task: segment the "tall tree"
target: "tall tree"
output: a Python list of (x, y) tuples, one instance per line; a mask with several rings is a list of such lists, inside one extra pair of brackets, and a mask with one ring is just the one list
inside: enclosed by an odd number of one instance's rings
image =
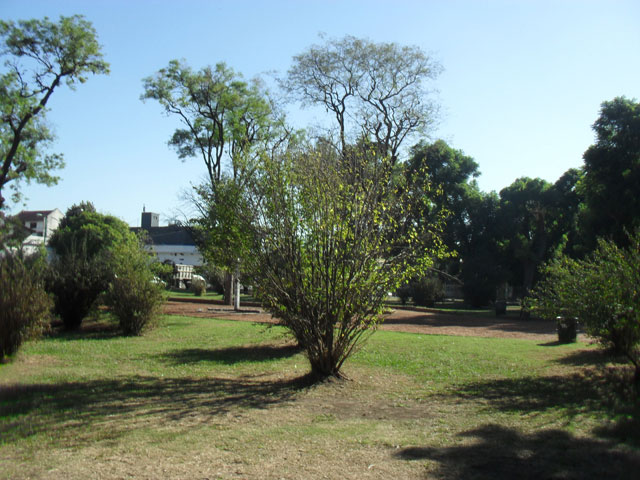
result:
[(470, 219), (469, 212), (471, 198), (478, 195), (479, 190), (475, 180), (480, 174), (478, 165), (472, 157), (466, 155), (460, 150), (454, 149), (441, 139), (431, 144), (421, 142), (412, 147), (407, 165), (408, 171), (413, 172), (424, 170), (427, 175), (424, 180), (429, 184), (430, 188), (428, 192), (429, 200), (425, 210), (416, 221), (430, 222), (441, 216), (445, 216), (442, 238), (443, 242), (450, 252), (456, 254), (448, 263), (447, 272), (455, 276), (458, 272), (462, 253), (466, 248), (466, 230)]
[(306, 352), (314, 374), (320, 377), (339, 376), (344, 362), (379, 319), (386, 294), (431, 264), (441, 254), (440, 221), (415, 223), (417, 212), (423, 211), (429, 183), (423, 181), (424, 169), (405, 175), (406, 164), (398, 160), (403, 141), (415, 133), (423, 131), (433, 122), (433, 110), (427, 100), (423, 80), (434, 77), (437, 69), (420, 50), (391, 44), (376, 44), (350, 37), (321, 46), (315, 46), (295, 58), (285, 87), (304, 102), (325, 106), (332, 115), (338, 140), (327, 135), (308, 142), (290, 142), (266, 155), (245, 194), (245, 214), (237, 216), (248, 220), (251, 255), (247, 255), (252, 279), (264, 304), (294, 335)]
[(235, 247), (240, 239), (237, 234), (240, 230), (235, 224), (235, 218), (225, 203), (233, 199), (233, 191), (241, 188), (246, 179), (250, 177), (263, 150), (256, 147), (263, 146), (272, 137), (275, 124), (273, 107), (257, 79), (249, 84), (224, 63), (218, 63), (215, 67), (207, 66), (196, 72), (182, 61), (172, 60), (167, 67), (144, 79), (144, 91), (141, 100), (152, 99), (159, 102), (167, 115), (175, 115), (181, 120), (182, 128), (176, 129), (168, 144), (175, 149), (181, 159), (200, 157), (206, 166), (209, 183), (197, 187), (192, 198), (200, 216), (193, 224), (196, 239), (207, 260), (225, 268), (228, 272), (225, 283), (225, 300), (230, 304), (233, 300), (233, 273), (238, 271), (239, 248)]
[(511, 274), (510, 280), (512, 284), (522, 287), (522, 297), (526, 297), (535, 281), (538, 267), (565, 246), (578, 208), (579, 197), (576, 193), (576, 186), (580, 176), (576, 170), (568, 170), (554, 185), (540, 178), (531, 179), (526, 177), (520, 178), (500, 192), (500, 215), (503, 231), (501, 236), (504, 247), (504, 258), (505, 266)]
[(426, 132), (435, 122), (436, 105), (428, 99), (426, 81), (436, 78), (442, 68), (417, 47), (400, 46), (394, 43), (377, 43), (349, 36), (337, 40), (329, 40), (323, 45), (314, 45), (301, 54), (294, 57), (294, 62), (284, 83), (285, 88), (305, 104), (318, 105), (326, 108), (334, 117), (340, 151), (345, 152), (348, 144), (364, 139), (376, 145), (381, 154), (390, 158), (393, 165), (398, 159), (400, 146), (408, 136)]
[(629, 244), (627, 234), (640, 227), (640, 102), (622, 97), (618, 97), (602, 103), (599, 117), (593, 125), (596, 136), (596, 143), (588, 148), (584, 155), (584, 178), (583, 185), (587, 208), (584, 217), (585, 236), (591, 239), (590, 247), (595, 248), (595, 237), (608, 237), (621, 246)]
[(460, 277), (463, 282), (463, 294), (466, 303), (474, 307), (485, 306), (496, 299), (497, 290), (500, 284), (506, 280), (506, 274), (503, 262), (502, 236), (504, 231), (500, 215), (500, 201), (498, 195), (494, 192), (485, 193), (478, 191), (471, 191), (465, 202), (465, 210), (468, 216), (464, 226), (464, 234), (461, 238), (460, 249), (461, 268)]
[(143, 101), (149, 99), (158, 101), (167, 115), (178, 116), (183, 127), (176, 129), (168, 144), (176, 150), (180, 159), (199, 157), (204, 161), (211, 186), (215, 186), (223, 176), (223, 166), (230, 168), (232, 177), (236, 180), (246, 169), (251, 168), (251, 160), (256, 152), (254, 147), (270, 133), (272, 108), (257, 80), (249, 84), (224, 63), (218, 63), (215, 67), (207, 66), (198, 71), (192, 69), (182, 61), (172, 60), (166, 68), (162, 68), (154, 75), (144, 79), (144, 92), (141, 97)]
[(54, 91), (63, 84), (73, 89), (77, 83), (85, 83), (89, 74), (104, 74), (109, 72), (109, 65), (105, 62), (92, 25), (80, 15), (61, 17), (57, 24), (48, 19), (13, 22), (0, 21), (1, 53), (5, 58), (4, 69), (0, 77), (0, 113), (1, 117), (0, 138), (0, 209), (4, 208), (6, 200), (2, 190), (11, 182), (15, 202), (20, 198), (19, 186), (21, 181), (34, 181), (48, 185), (56, 184), (58, 178), (50, 172), (65, 165), (60, 154), (44, 154), (55, 137), (47, 127), (45, 115), (48, 103)]

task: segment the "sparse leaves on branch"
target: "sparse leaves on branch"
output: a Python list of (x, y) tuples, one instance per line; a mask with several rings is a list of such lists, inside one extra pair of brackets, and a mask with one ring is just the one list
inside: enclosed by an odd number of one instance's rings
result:
[(304, 148), (287, 152), (264, 163), (252, 191), (245, 218), (252, 218), (253, 245), (246, 261), (254, 285), (265, 307), (289, 329), (307, 353), (314, 375), (319, 377), (338, 376), (344, 362), (381, 318), (385, 296), (417, 273), (423, 271), (441, 251), (438, 222), (420, 225), (409, 220), (425, 199), (412, 188), (412, 178), (393, 174), (389, 159), (374, 159), (375, 151), (355, 148), (350, 151), (351, 161), (345, 162), (343, 156), (318, 148)]
[(46, 153), (54, 138), (46, 123), (45, 116), (49, 100), (54, 91), (63, 84), (73, 89), (77, 83), (84, 83), (90, 74), (103, 74), (109, 72), (109, 65), (103, 60), (102, 51), (91, 23), (79, 15), (61, 18), (57, 23), (48, 19), (13, 22), (0, 21), (1, 54), (5, 60), (0, 77), (0, 210), (6, 205), (3, 190), (10, 182), (14, 193), (13, 201), (20, 199), (19, 185), (22, 180), (29, 182), (34, 181), (48, 185), (56, 184), (58, 178), (50, 172), (65, 165), (61, 155)]
[(425, 134), (436, 120), (437, 105), (428, 98), (427, 81), (435, 79), (441, 70), (441, 66), (417, 47), (403, 46), (393, 43), (375, 43), (368, 40), (347, 36), (338, 40), (329, 40), (323, 45), (314, 45), (301, 54), (294, 57), (294, 63), (284, 84), (285, 88), (305, 104), (322, 106), (334, 116), (340, 150), (345, 151), (347, 145), (363, 138), (378, 145), (379, 151), (394, 163), (398, 160), (399, 148), (406, 138), (418, 133)]

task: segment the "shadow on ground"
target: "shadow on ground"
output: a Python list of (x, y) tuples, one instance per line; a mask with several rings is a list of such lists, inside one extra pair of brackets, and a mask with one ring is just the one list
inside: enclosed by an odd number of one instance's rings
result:
[(4, 441), (28, 437), (43, 432), (55, 435), (62, 432), (80, 437), (84, 435), (92, 436), (90, 425), (100, 425), (100, 429), (113, 438), (146, 424), (150, 426), (182, 421), (215, 424), (218, 417), (231, 412), (235, 415), (241, 415), (244, 409), (263, 409), (292, 400), (299, 391), (310, 385), (313, 381), (307, 376), (285, 379), (270, 379), (246, 377), (224, 378), (205, 378), (199, 379), (134, 376), (123, 380), (97, 380), (56, 384), (8, 385), (0, 388), (0, 426), (0, 438)]
[(432, 312), (425, 313), (413, 312), (409, 315), (405, 312), (400, 318), (385, 317), (384, 325), (407, 325), (428, 326), (436, 329), (441, 328), (460, 327), (469, 329), (469, 335), (474, 335), (474, 329), (500, 331), (504, 332), (541, 335), (556, 335), (556, 326), (555, 322), (540, 320), (523, 320), (515, 316), (502, 317), (488, 316), (477, 316), (461, 314), (436, 313)]
[(232, 365), (237, 363), (250, 362), (264, 362), (281, 359), (288, 358), (301, 352), (302, 350), (297, 344), (277, 345), (269, 345), (251, 345), (218, 349), (182, 349), (163, 354), (163, 358), (174, 364), (186, 364), (204, 362), (211, 362), (226, 365)]
[[(516, 414), (525, 414), (541, 412), (549, 410), (562, 410), (565, 417), (574, 418), (580, 415), (594, 415), (608, 420), (606, 426), (594, 432), (598, 436), (605, 437), (634, 446), (640, 446), (640, 402), (632, 387), (632, 369), (626, 365), (608, 365), (600, 364), (571, 375), (489, 380), (472, 383), (460, 386), (451, 395), (468, 400), (481, 402), (487, 410), (494, 410)], [(566, 360), (568, 364), (586, 362), (588, 358), (581, 358), (579, 353)], [(586, 356), (591, 358), (589, 351)]]
[(52, 326), (51, 330), (45, 335), (66, 340), (106, 340), (115, 338), (122, 335), (118, 323), (112, 320), (101, 320), (97, 321), (88, 319), (85, 319), (80, 327), (75, 330), (65, 330), (62, 322), (55, 322)]
[(459, 434), (460, 439), (469, 438), (475, 439), (474, 443), (457, 446), (437, 448), (431, 447), (411, 447), (400, 450), (394, 455), (405, 460), (430, 460), (436, 462), (435, 472), (430, 472), (429, 479), (434, 473), (437, 478), (452, 479), (593, 479), (601, 480), (605, 478), (628, 479), (636, 479), (640, 470), (640, 453), (618, 449), (611, 443), (591, 439), (577, 438), (564, 431), (558, 430), (545, 430), (529, 434), (525, 434), (509, 428), (492, 424)]

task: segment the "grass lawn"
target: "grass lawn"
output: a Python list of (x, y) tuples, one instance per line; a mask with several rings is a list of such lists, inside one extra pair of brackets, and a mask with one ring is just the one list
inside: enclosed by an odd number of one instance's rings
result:
[(630, 371), (625, 365), (608, 363), (597, 348), (582, 344), (564, 346), (521, 340), (420, 335), (377, 331), (344, 369), (350, 380), (308, 385), (306, 361), (281, 328), (243, 322), (165, 316), (158, 328), (141, 337), (119, 337), (109, 320), (88, 322), (78, 334), (56, 334), (26, 345), (11, 364), (0, 365), (0, 478), (116, 478), (273, 479), (536, 478), (636, 478), (640, 469), (640, 428), (627, 383)]
[[(166, 292), (166, 297), (171, 298), (202, 299), (222, 301), (223, 299), (223, 295), (219, 293), (212, 291), (207, 291), (204, 295), (200, 296), (196, 296), (192, 291), (188, 290), (177, 290), (173, 289)], [(240, 295), (241, 302), (251, 302), (256, 301), (252, 295), (244, 294)]]

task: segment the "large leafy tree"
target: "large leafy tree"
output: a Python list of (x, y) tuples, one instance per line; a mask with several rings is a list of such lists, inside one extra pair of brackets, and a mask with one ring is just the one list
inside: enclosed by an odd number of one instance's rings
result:
[(152, 99), (158, 101), (167, 115), (173, 115), (179, 117), (182, 127), (175, 131), (168, 144), (175, 149), (181, 159), (199, 157), (204, 161), (210, 185), (214, 186), (222, 179), (225, 163), (234, 179), (246, 173), (246, 169), (250, 169), (256, 153), (255, 146), (270, 133), (272, 107), (264, 93), (258, 80), (248, 83), (238, 74), (224, 63), (217, 63), (215, 67), (207, 66), (196, 72), (182, 61), (172, 60), (167, 67), (160, 69), (155, 75), (145, 78), (142, 100)]
[(503, 227), (499, 237), (503, 245), (504, 265), (510, 273), (510, 282), (522, 288), (522, 297), (526, 297), (534, 283), (539, 265), (549, 259), (566, 245), (568, 236), (571, 231), (578, 208), (579, 197), (575, 191), (580, 175), (578, 171), (571, 170), (565, 173), (554, 185), (540, 178), (531, 179), (526, 177), (520, 178), (500, 192), (500, 220)]
[[(206, 166), (208, 182), (196, 187), (192, 198), (200, 216), (193, 224), (196, 238), (207, 260), (234, 272), (238, 270), (241, 237), (235, 234), (240, 231), (233, 213), (233, 205), (227, 205), (234, 197), (233, 191), (242, 189), (243, 184), (253, 173), (257, 162), (275, 131), (274, 109), (259, 81), (247, 82), (224, 63), (219, 63), (214, 67), (208, 66), (196, 71), (181, 61), (172, 60), (167, 67), (159, 70), (155, 75), (145, 78), (142, 100), (152, 99), (158, 101), (167, 115), (177, 116), (181, 124), (169, 141), (169, 145), (175, 149), (181, 159), (200, 157)], [(231, 275), (227, 275), (225, 293), (228, 304), (232, 302)]]
[(477, 164), (473, 158), (451, 147), (444, 140), (438, 140), (431, 144), (421, 142), (412, 147), (407, 165), (408, 172), (425, 171), (426, 176), (423, 180), (429, 185), (429, 189), (425, 192), (429, 197), (429, 202), (425, 205), (425, 209), (415, 221), (424, 222), (431, 222), (442, 216), (446, 216), (442, 236), (443, 242), (450, 252), (458, 254), (448, 261), (447, 272), (453, 275), (459, 274), (459, 263), (462, 254), (466, 249), (467, 235), (466, 231), (470, 220), (470, 213), (471, 199), (477, 196), (479, 191), (475, 178), (480, 175)]
[(433, 109), (427, 99), (424, 81), (435, 76), (437, 68), (419, 49), (389, 44), (380, 44), (347, 37), (314, 47), (295, 57), (286, 82), (286, 88), (304, 102), (326, 107), (334, 122), (336, 136), (324, 135), (306, 143), (289, 142), (265, 156), (245, 195), (243, 218), (247, 219), (251, 254), (246, 256), (253, 281), (264, 304), (294, 335), (308, 356), (313, 374), (319, 377), (340, 376), (343, 363), (380, 318), (384, 297), (408, 279), (425, 270), (441, 252), (439, 221), (415, 222), (428, 197), (429, 183), (423, 181), (424, 169), (405, 174), (406, 166), (399, 158), (403, 141), (414, 133), (424, 132), (433, 121)]
[(506, 280), (506, 275), (501, 237), (504, 230), (500, 214), (500, 201), (498, 195), (494, 192), (486, 193), (472, 190), (466, 199), (465, 210), (468, 217), (464, 226), (464, 234), (459, 245), (461, 264), (460, 278), (463, 282), (463, 294), (466, 303), (474, 307), (485, 306), (496, 299), (497, 290), (499, 285)]
[(62, 155), (45, 153), (55, 137), (47, 127), (45, 116), (48, 102), (56, 89), (64, 84), (73, 89), (77, 83), (84, 83), (90, 74), (103, 74), (109, 71), (108, 63), (104, 61), (95, 31), (90, 22), (78, 15), (62, 18), (57, 22), (52, 22), (48, 18), (14, 22), (0, 21), (1, 54), (5, 59), (0, 79), (0, 209), (4, 208), (6, 200), (3, 191), (9, 183), (16, 201), (20, 199), (19, 186), (21, 181), (33, 181), (49, 185), (55, 184), (59, 179), (50, 172), (64, 165)]
[(584, 213), (584, 234), (592, 240), (590, 247), (594, 247), (596, 237), (605, 237), (610, 238), (620, 245), (626, 245), (628, 241), (627, 232), (631, 232), (640, 226), (640, 103), (632, 99), (617, 97), (610, 101), (602, 102), (600, 114), (593, 126), (596, 136), (596, 143), (588, 148), (584, 155), (584, 178), (583, 185), (587, 209)]

